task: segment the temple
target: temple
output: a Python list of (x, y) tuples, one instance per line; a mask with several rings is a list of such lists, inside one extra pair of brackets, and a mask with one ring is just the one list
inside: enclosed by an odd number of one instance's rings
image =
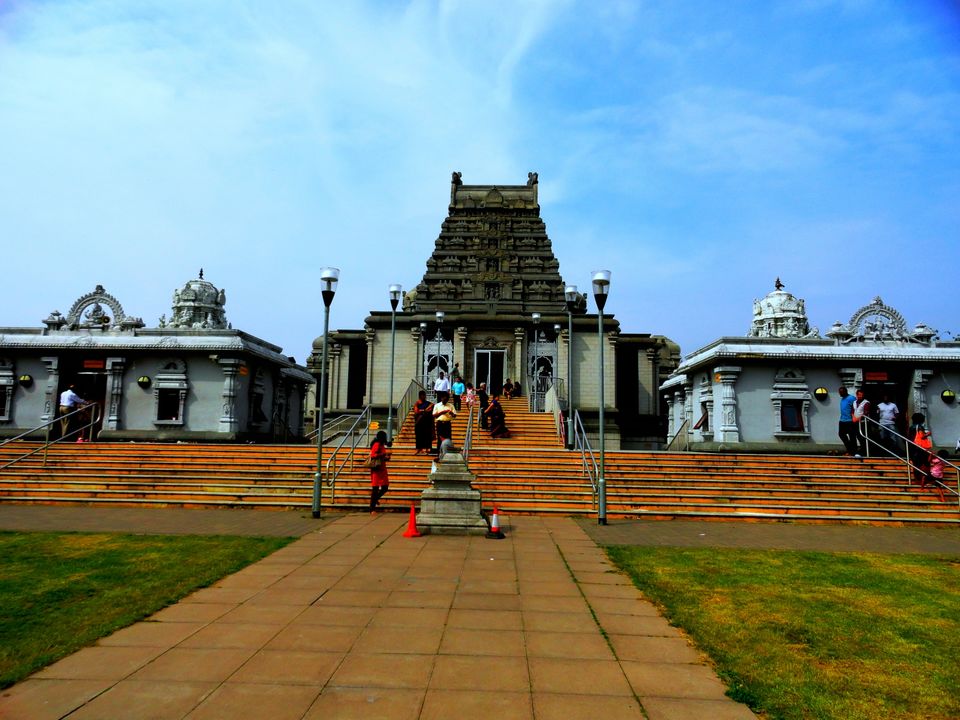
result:
[(952, 447), (960, 435), (960, 419), (955, 402), (955, 390), (960, 383), (960, 343), (940, 341), (936, 331), (921, 323), (910, 329), (902, 314), (878, 297), (855, 311), (847, 323), (837, 321), (822, 337), (818, 328), (809, 326), (804, 301), (787, 292), (778, 277), (774, 291), (754, 302), (752, 323), (744, 337), (723, 337), (688, 355), (660, 389), (668, 405), (669, 437), (701, 450), (734, 450), (820, 452), (832, 446), (839, 451), (837, 388), (862, 389), (874, 406), (886, 397), (900, 409), (898, 430), (904, 433), (914, 412), (923, 414), (937, 444)]
[[(522, 185), (465, 185), (459, 172), (452, 175), (449, 206), (421, 280), (405, 295), (396, 315), (396, 348), (393, 358), (393, 394), (390, 398), (391, 342), (391, 311), (373, 311), (359, 329), (330, 332), (327, 411), (334, 414), (371, 405), (376, 415), (386, 416), (389, 403), (397, 404), (415, 381), (429, 388), (440, 370), (448, 374), (456, 364), (465, 381), (499, 390), (507, 379), (519, 381), (537, 409), (546, 410), (548, 393), (579, 412), (587, 430), (596, 434), (599, 423), (599, 339), (597, 315), (588, 313), (588, 298), (580, 292), (568, 316), (564, 279), (539, 209), (537, 173), (530, 173)], [(679, 361), (679, 347), (663, 336), (622, 333), (614, 315), (603, 317), (605, 440), (610, 447), (654, 447), (662, 443), (666, 427), (657, 389)], [(322, 337), (317, 339), (306, 366), (319, 378)], [(568, 357), (572, 354), (573, 376), (568, 378)], [(573, 338), (568, 330), (572, 318)]]
[[(0, 328), (0, 437), (12, 437), (40, 426), (57, 416), (59, 394), (69, 387), (96, 407), (94, 426), (86, 433), (86, 439), (198, 441), (291, 441), (303, 437), (303, 408), (308, 386), (314, 379), (275, 345), (231, 327), (225, 315), (226, 293), (205, 280), (201, 274), (174, 292), (169, 321), (164, 314), (155, 328), (147, 328), (141, 318), (127, 315), (119, 301), (99, 285), (75, 301), (66, 315), (54, 310), (39, 328)], [(60, 430), (60, 422), (50, 425), (54, 437)]]

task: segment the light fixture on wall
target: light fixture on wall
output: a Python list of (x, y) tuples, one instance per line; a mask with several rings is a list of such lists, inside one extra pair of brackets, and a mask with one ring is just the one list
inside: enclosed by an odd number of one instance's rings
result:
[(941, 394), (941, 398), (943, 402), (947, 404), (951, 404), (955, 402), (956, 398), (956, 393), (950, 389), (945, 389)]
[(145, 375), (143, 375), (137, 378), (137, 383), (142, 389), (146, 389), (150, 387), (152, 381), (150, 377)]
[(31, 375), (27, 374), (23, 374), (18, 377), (19, 384), (23, 387), (30, 387), (33, 383), (33, 379)]
[(820, 401), (826, 400), (829, 394), (827, 388), (821, 386), (815, 389), (814, 394), (815, 398)]

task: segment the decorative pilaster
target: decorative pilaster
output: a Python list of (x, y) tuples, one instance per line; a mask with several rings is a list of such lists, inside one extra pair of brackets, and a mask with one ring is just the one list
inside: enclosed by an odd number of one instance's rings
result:
[(851, 395), (855, 394), (856, 390), (862, 385), (863, 379), (863, 372), (862, 368), (841, 368), (839, 372), (841, 380), (841, 384), (848, 390)]
[(41, 360), (47, 367), (47, 381), (45, 389), (44, 411), (41, 419), (44, 422), (54, 419), (58, 403), (57, 392), (59, 384), (58, 357), (42, 357)]
[(325, 408), (342, 408), (346, 406), (345, 396), (341, 402), (349, 379), (342, 375), (343, 369), (343, 362), (342, 358), (344, 346), (338, 343), (331, 343), (328, 347), (328, 365), (327, 398)]
[(933, 375), (933, 371), (928, 369), (916, 369), (914, 372), (912, 388), (913, 412), (923, 414), (926, 421), (927, 429), (931, 431), (928, 401), (926, 391), (927, 384)]
[(693, 410), (692, 378), (686, 377), (683, 383), (683, 419), (689, 420), (688, 433), (692, 431), (692, 426), (696, 421)]
[(735, 386), (742, 367), (722, 366), (714, 368), (714, 383), (720, 383), (721, 389), (720, 423), (714, 438), (722, 442), (740, 442), (739, 428), (737, 422), (737, 402)]
[(119, 422), (120, 404), (123, 392), (123, 375), (125, 367), (125, 358), (112, 357), (106, 359), (106, 368), (108, 372), (108, 380), (107, 395), (109, 399), (107, 413), (103, 425), (103, 429), (114, 430), (119, 429)]
[(677, 425), (675, 415), (675, 402), (676, 392), (669, 392), (664, 395), (667, 402), (667, 410), (668, 414), (667, 423), (668, 432), (667, 435), (669, 440), (676, 431)]
[(218, 430), (225, 433), (233, 433), (238, 431), (238, 422), (236, 415), (237, 377), (242, 361), (236, 358), (216, 358), (216, 361), (221, 368), (224, 375), (224, 383), (222, 391), (222, 407)]

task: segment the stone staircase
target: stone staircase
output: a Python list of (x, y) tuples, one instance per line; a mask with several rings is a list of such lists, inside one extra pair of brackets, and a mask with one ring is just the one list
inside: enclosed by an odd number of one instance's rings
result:
[[(940, 501), (934, 492), (907, 485), (901, 464), (885, 459), (854, 460), (846, 457), (714, 454), (616, 451), (606, 453), (607, 517), (679, 518), (904, 524), (960, 524), (957, 503)], [(89, 443), (52, 445), (44, 468), (41, 453), (0, 472), (0, 502), (18, 503), (309, 509), (317, 451), (311, 446), (129, 443)], [(476, 428), (469, 462), (487, 509), (496, 504), (506, 512), (594, 516), (596, 511), (592, 489), (584, 474), (581, 455), (561, 448), (550, 415), (528, 413), (525, 398), (503, 402), (512, 437), (495, 440)], [(406, 511), (426, 486), (433, 458), (414, 454), (412, 423), (405, 423), (394, 445), (386, 507)], [(324, 508), (362, 509), (369, 497), (369, 475), (358, 464), (340, 475), (333, 487), (323, 487)], [(0, 466), (37, 445), (16, 442), (0, 449)], [(463, 412), (454, 423), (454, 443), (461, 445), (467, 420)]]

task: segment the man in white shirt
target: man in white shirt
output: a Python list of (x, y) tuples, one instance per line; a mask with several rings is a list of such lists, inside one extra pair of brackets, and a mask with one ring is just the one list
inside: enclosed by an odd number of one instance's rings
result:
[(888, 395), (884, 395), (882, 402), (877, 405), (880, 430), (880, 441), (890, 447), (894, 442), (894, 437), (892, 433), (894, 432), (897, 418), (899, 414), (899, 410), (896, 404), (891, 402)]
[(440, 371), (437, 378), (434, 383), (435, 396), (439, 399), (439, 394), (443, 392), (449, 393), (451, 387), (449, 379), (445, 377), (444, 371)]
[(69, 428), (71, 418), (64, 416), (88, 403), (76, 393), (74, 384), (70, 384), (68, 388), (60, 394), (59, 405), (59, 409), (61, 417), (61, 437), (65, 437)]

